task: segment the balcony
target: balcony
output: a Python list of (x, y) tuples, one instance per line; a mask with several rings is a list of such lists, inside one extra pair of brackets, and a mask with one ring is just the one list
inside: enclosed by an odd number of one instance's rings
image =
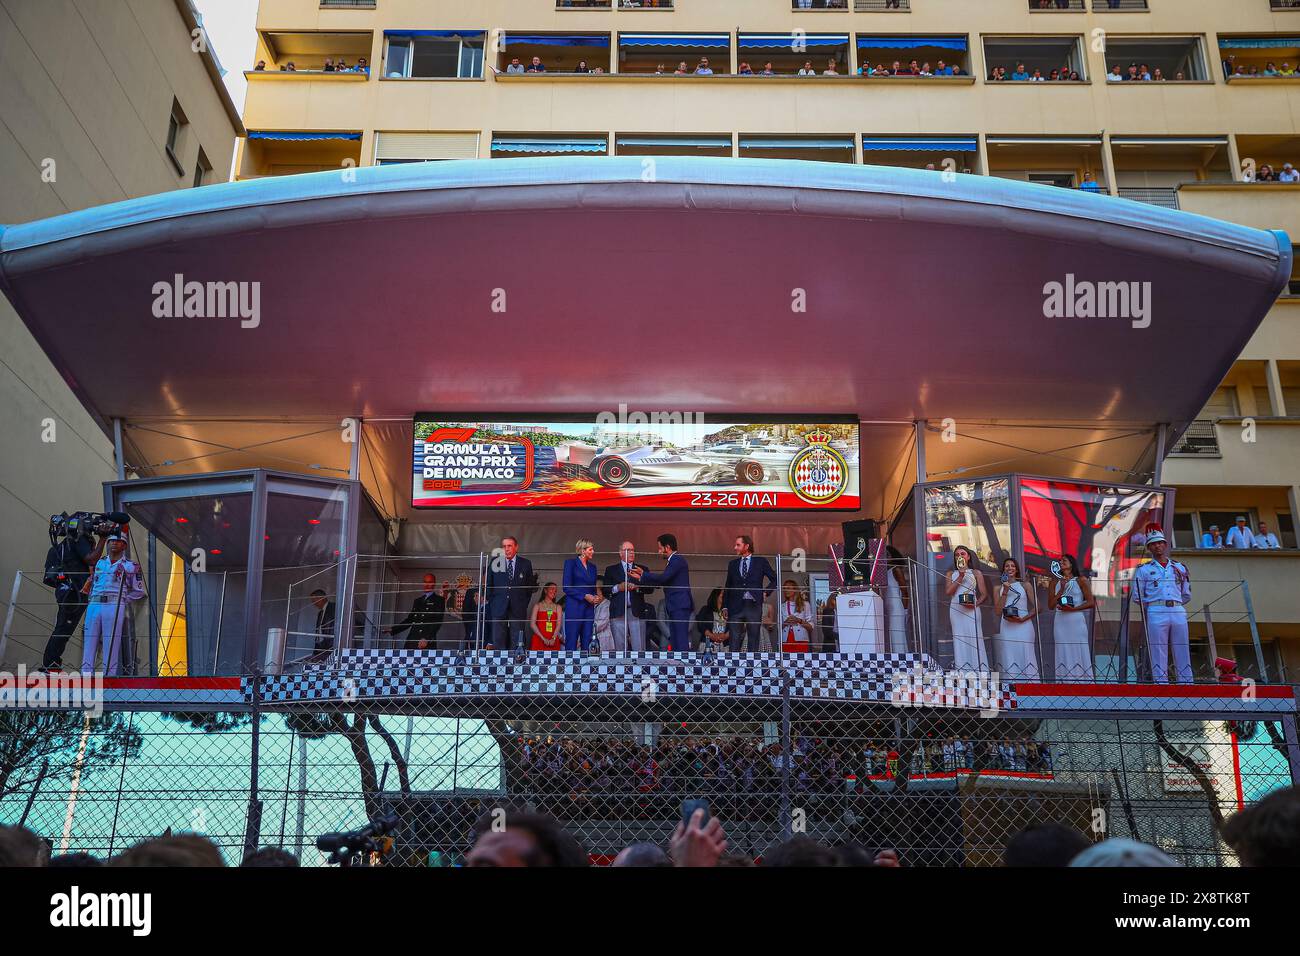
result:
[(675, 0), (619, 0), (617, 7), (609, 0), (555, 0), (555, 7), (556, 11), (607, 10), (616, 9), (620, 11), (671, 11), (675, 9)]

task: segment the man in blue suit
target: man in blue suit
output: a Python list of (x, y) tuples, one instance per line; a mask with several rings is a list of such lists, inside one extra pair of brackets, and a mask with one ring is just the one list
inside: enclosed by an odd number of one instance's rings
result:
[(516, 650), (522, 653), (526, 649), (525, 636), (528, 629), (526, 617), (531, 597), (536, 587), (536, 578), (530, 560), (518, 554), (518, 542), (512, 535), (502, 538), (500, 553), (492, 555), (487, 578), (488, 611), (491, 617), (489, 647), (499, 650)]
[(675, 651), (685, 652), (690, 650), (690, 632), (693, 619), (694, 607), (687, 562), (677, 550), (677, 540), (672, 533), (664, 533), (657, 538), (659, 554), (666, 559), (664, 570), (658, 573), (638, 570), (631, 575), (637, 583), (663, 587), (669, 620), (670, 648)]
[(636, 563), (634, 545), (629, 541), (623, 541), (620, 550), (621, 561), (607, 567), (603, 574), (603, 582), (610, 599), (610, 621), (616, 648), (621, 651), (629, 650), (639, 652), (645, 650), (645, 619), (653, 615), (653, 609), (648, 607), (645, 597), (654, 588), (636, 583), (631, 576), (634, 568), (640, 569), (642, 574), (649, 571), (647, 565)]
[(764, 557), (754, 555), (752, 538), (746, 534), (736, 538), (733, 548), (738, 557), (729, 562), (724, 592), (729, 633), (728, 646), (731, 651), (741, 652), (743, 639), (748, 636), (748, 651), (757, 652), (760, 647), (761, 622), (764, 604), (778, 582), (770, 562)]

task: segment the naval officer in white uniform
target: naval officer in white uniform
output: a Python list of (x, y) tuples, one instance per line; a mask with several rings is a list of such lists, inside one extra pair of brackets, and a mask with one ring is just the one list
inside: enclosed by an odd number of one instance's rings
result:
[(1188, 625), (1185, 606), (1190, 600), (1190, 577), (1186, 566), (1167, 555), (1168, 545), (1163, 533), (1155, 531), (1147, 536), (1146, 545), (1153, 559), (1140, 567), (1136, 574), (1138, 593), (1144, 611), (1153, 680), (1157, 683), (1168, 683), (1168, 657), (1172, 648), (1177, 683), (1192, 682)]

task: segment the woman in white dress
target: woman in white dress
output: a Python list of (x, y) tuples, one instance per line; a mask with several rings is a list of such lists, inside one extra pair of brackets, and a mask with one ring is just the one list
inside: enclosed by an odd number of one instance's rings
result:
[(958, 546), (954, 551), (955, 569), (948, 574), (945, 584), (945, 594), (950, 600), (949, 609), (950, 627), (953, 641), (954, 669), (970, 671), (989, 670), (989, 664), (984, 645), (980, 615), (980, 608), (988, 599), (986, 586), (982, 575), (974, 569), (974, 554), (964, 546)]
[(1062, 579), (1051, 579), (1051, 605), (1056, 611), (1053, 621), (1053, 633), (1055, 648), (1055, 679), (1059, 681), (1094, 681), (1094, 673), (1091, 645), (1092, 623), (1092, 611), (1096, 605), (1089, 583), (1080, 575), (1076, 558), (1064, 554), (1060, 560)]
[(1036, 648), (1036, 631), (1033, 620), (1037, 616), (1032, 587), (1025, 584), (1017, 560), (1009, 557), (1002, 564), (1002, 582), (995, 594), (994, 607), (1000, 624), (999, 633), (994, 642), (999, 669), (1002, 674), (1013, 679), (1036, 680), (1039, 676)]

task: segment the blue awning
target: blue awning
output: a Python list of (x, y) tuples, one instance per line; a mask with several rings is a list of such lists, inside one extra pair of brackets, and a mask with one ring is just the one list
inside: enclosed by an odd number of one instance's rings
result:
[(922, 151), (964, 152), (978, 152), (978, 142), (976, 137), (921, 138), (873, 137), (863, 137), (863, 150)]
[(616, 139), (617, 146), (639, 146), (650, 147), (667, 146), (713, 148), (725, 148), (730, 149), (732, 141), (730, 136), (706, 137), (653, 137), (621, 136)]
[(1229, 49), (1268, 49), (1300, 47), (1300, 37), (1294, 36), (1276, 36), (1278, 37), (1220, 38), (1219, 43), (1220, 48)]
[(619, 47), (648, 48), (665, 49), (669, 48), (730, 49), (730, 35), (726, 34), (619, 34)]
[(609, 47), (611, 41), (609, 35), (540, 35), (506, 34), (501, 41), (504, 48), (512, 44), (569, 47)]
[(853, 138), (794, 139), (748, 138), (742, 137), (739, 144), (741, 148), (766, 149), (808, 148), (813, 149), (853, 149), (854, 143)]
[(481, 39), (485, 36), (486, 30), (415, 30), (393, 29), (384, 31), (385, 37), (417, 37), (440, 38), (457, 38), (469, 40)]
[(321, 131), (315, 132), (248, 131), (248, 140), (298, 141), (328, 141), (332, 140), (353, 141), (359, 141), (363, 138), (361, 133)]
[(551, 154), (555, 153), (572, 154), (606, 154), (608, 150), (607, 142), (604, 138), (554, 140), (542, 139), (508, 138), (499, 138), (492, 141), (492, 151), (526, 154)]
[(849, 34), (825, 34), (815, 35), (793, 34), (739, 34), (738, 45), (740, 49), (785, 49), (799, 53), (804, 48), (847, 46), (849, 41)]
[(859, 48), (908, 49), (926, 47), (964, 51), (968, 48), (967, 38), (963, 36), (863, 36), (859, 35), (857, 44)]

